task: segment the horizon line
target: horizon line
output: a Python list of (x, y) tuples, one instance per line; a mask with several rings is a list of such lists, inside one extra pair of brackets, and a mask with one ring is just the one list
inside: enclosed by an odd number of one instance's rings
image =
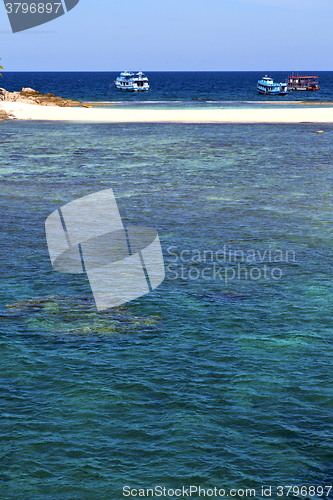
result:
[[(333, 70), (308, 70), (310, 69), (302, 70), (272, 70), (268, 71), (262, 70), (144, 70), (144, 72), (158, 72), (181, 73), (188, 73), (192, 72), (201, 73), (206, 73), (210, 72), (219, 73), (264, 73), (266, 74), (274, 72), (286, 72), (290, 73), (311, 72), (333, 72)], [(41, 73), (55, 73), (57, 72), (62, 73), (66, 72), (75, 73), (117, 73), (125, 71), (123, 70), (0, 70), (4, 73), (32, 73), (36, 72)], [(130, 71), (137, 71), (135, 70), (127, 70)]]

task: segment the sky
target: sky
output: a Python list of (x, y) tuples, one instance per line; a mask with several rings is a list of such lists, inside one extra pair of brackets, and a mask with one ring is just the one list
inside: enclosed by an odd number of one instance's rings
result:
[(78, 5), (61, 17), (41, 26), (18, 33), (12, 33), (4, 5), (0, 4), (0, 54), (2, 67), (8, 71), (118, 71), (128, 68), (146, 71), (323, 71), (333, 70), (333, 27), (333, 0), (128, 0), (124, 1), (100, 0), (80, 0)]

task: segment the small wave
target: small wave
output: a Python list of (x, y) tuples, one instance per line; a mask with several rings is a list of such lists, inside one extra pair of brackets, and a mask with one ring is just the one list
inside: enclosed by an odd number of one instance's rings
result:
[[(236, 104), (281, 104), (285, 105), (296, 104), (307, 104), (313, 102), (305, 101), (285, 101), (283, 102), (279, 100), (277, 101), (270, 100), (264, 101), (257, 101), (253, 100), (249, 101), (241, 100), (207, 100), (194, 99), (190, 100), (161, 100), (139, 101), (126, 100), (118, 101), (81, 101), (85, 104), (90, 104), (94, 105), (103, 104), (107, 105), (116, 104), (131, 104), (135, 105), (156, 104), (171, 104), (178, 103), (191, 104), (195, 101), (210, 104), (227, 104), (231, 105)], [(318, 101), (319, 105), (322, 101)]]

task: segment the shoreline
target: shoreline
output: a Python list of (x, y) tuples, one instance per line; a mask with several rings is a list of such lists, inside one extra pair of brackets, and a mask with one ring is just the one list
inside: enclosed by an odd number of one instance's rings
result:
[(115, 106), (110, 109), (101, 108), (44, 106), (36, 104), (0, 101), (0, 109), (11, 115), (10, 119), (41, 121), (63, 121), (109, 123), (306, 123), (333, 123), (333, 107), (317, 108), (277, 109), (250, 109), (246, 108), (222, 109), (154, 109), (119, 109)]

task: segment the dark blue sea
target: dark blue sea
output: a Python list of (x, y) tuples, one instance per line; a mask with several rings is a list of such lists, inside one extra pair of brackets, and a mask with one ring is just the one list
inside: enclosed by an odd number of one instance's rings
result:
[[(115, 500), (142, 497), (173, 499), (180, 498), (333, 499), (333, 398), (332, 375), (333, 347), (333, 126), (329, 124), (118, 124), (11, 121), (0, 122), (0, 234), (0, 336), (1, 354), (0, 387), (0, 500)], [(52, 270), (45, 235), (45, 219), (56, 209), (80, 197), (112, 187), (124, 225), (141, 225), (155, 228), (160, 236), (166, 271), (165, 281), (150, 293), (116, 309), (97, 312), (86, 275), (63, 274)], [(192, 100), (243, 101), (260, 100), (254, 89), (258, 73), (148, 73), (152, 87), (147, 96), (122, 94), (109, 87), (116, 75), (112, 73), (4, 73), (1, 84), (10, 91), (27, 85), (37, 90), (89, 101), (148, 100), (188, 102)], [(321, 91), (300, 98), (330, 102), (333, 90), (332, 73), (321, 73)]]
[[(275, 102), (279, 103), (306, 102), (312, 103), (333, 102), (333, 72), (317, 72), (312, 70), (301, 74), (315, 75), (319, 77), (320, 90), (312, 92), (293, 92), (285, 96), (268, 96), (259, 94), (256, 89), (257, 81), (263, 77), (265, 73), (259, 72), (149, 72), (145, 73), (149, 80), (150, 91), (141, 93), (133, 93), (117, 90), (114, 86), (114, 81), (121, 72), (35, 72), (31, 73), (9, 72), (4, 72), (0, 85), (10, 91), (19, 90), (23, 87), (30, 87), (42, 93), (50, 92), (65, 98), (69, 98), (92, 102), (120, 102), (126, 104), (160, 104), (164, 103), (178, 105), (212, 106), (223, 105), (229, 102), (236, 104)], [(284, 82), (289, 76), (298, 72), (286, 71), (268, 73), (275, 81)]]

